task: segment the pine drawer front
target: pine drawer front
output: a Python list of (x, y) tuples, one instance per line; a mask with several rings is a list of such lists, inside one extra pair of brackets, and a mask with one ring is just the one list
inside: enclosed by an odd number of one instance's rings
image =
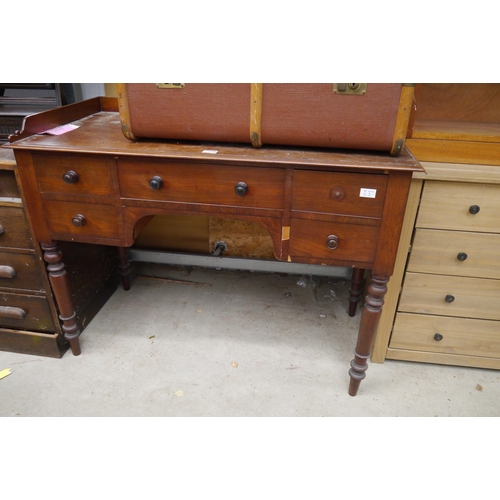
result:
[(0, 247), (17, 248), (33, 248), (33, 244), (30, 235), (30, 233), (24, 212), (23, 207), (0, 207)]
[(313, 256), (328, 260), (350, 260), (355, 255), (359, 262), (371, 263), (374, 259), (378, 242), (379, 228), (377, 227), (354, 224), (343, 224), (309, 220), (291, 219), (289, 254), (293, 257), (309, 257)]
[(500, 323), (496, 321), (413, 314), (397, 313), (389, 348), (419, 351), (474, 356), (481, 356), (493, 358), (500, 358)]
[(239, 167), (227, 167), (204, 165), (140, 161), (125, 159), (118, 159), (118, 166), (121, 194), (123, 198), (181, 203), (203, 204), (254, 208), (283, 209), (284, 201), (284, 188), (285, 170), (281, 168)]
[(412, 273), (407, 271), (399, 306), (399, 311), (470, 318), (500, 320), (500, 280), (460, 277)]
[(419, 213), (416, 224), (417, 228), (425, 228), (446, 229), (462, 231), (487, 232), (500, 233), (500, 186), (491, 184), (470, 184), (459, 182), (426, 181), (421, 201)]
[(27, 330), (45, 332), (54, 332), (55, 328), (48, 303), (46, 298), (20, 294), (0, 293), (0, 323), (3, 327), (7, 327), (20, 330)]
[(39, 270), (37, 266), (36, 257), (32, 255), (21, 253), (0, 252), (0, 287), (7, 288), (12, 288), (36, 291), (43, 291), (43, 285)]
[(102, 158), (97, 158), (90, 155), (81, 157), (75, 156), (66, 157), (62, 155), (35, 155), (34, 160), (35, 170), (40, 191), (44, 197), (51, 194), (59, 194), (71, 196), (91, 196), (95, 198), (108, 198), (113, 195), (111, 171), (114, 166), (113, 160)]
[(119, 230), (115, 207), (110, 205), (89, 204), (74, 202), (44, 201), (44, 204), (49, 230), (54, 235), (74, 236), (74, 241), (83, 241), (87, 238), (98, 238), (111, 239), (119, 237)]
[(387, 183), (387, 175), (354, 174), (333, 172), (315, 172), (298, 170), (294, 172), (292, 203), (292, 211), (306, 212), (361, 217), (380, 218), (382, 214)]
[(412, 250), (408, 266), (408, 271), (417, 272), (471, 277), (500, 279), (500, 234), (417, 229), (412, 246)]

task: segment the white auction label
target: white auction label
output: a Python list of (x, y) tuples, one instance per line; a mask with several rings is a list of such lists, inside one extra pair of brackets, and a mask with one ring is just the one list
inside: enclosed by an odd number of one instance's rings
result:
[(213, 154), (217, 154), (218, 152), (218, 150), (203, 150), (202, 153)]
[(360, 191), (360, 197), (369, 198), (375, 198), (376, 196), (376, 189), (361, 188)]

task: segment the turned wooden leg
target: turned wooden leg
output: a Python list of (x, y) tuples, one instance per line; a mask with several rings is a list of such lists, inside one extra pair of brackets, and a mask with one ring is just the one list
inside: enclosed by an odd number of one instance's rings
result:
[(126, 291), (130, 289), (130, 263), (128, 260), (128, 251), (126, 247), (117, 247), (118, 259), (118, 269), (121, 276), (122, 280), (123, 287)]
[(389, 276), (377, 275), (372, 274), (370, 284), (368, 288), (368, 294), (365, 299), (358, 336), (357, 342), (354, 354), (354, 358), (351, 362), (351, 368), (349, 371), (350, 378), (349, 395), (356, 396), (361, 380), (365, 379), (365, 373), (368, 367), (367, 362), (372, 350), (376, 332), (380, 318), (385, 295), (387, 291), (387, 284), (389, 280)]
[(354, 268), (352, 274), (351, 287), (349, 291), (349, 306), (348, 313), (350, 317), (355, 316), (357, 305), (361, 298), (363, 284), (364, 282), (364, 276), (365, 270), (363, 269)]
[(62, 258), (62, 254), (56, 241), (49, 244), (40, 244), (44, 254), (44, 260), (46, 261), (49, 278), (52, 288), (60, 313), (60, 319), (63, 323), (62, 330), (63, 330), (65, 339), (69, 342), (72, 353), (76, 356), (81, 354), (79, 339), (80, 332), (76, 323), (76, 314), (73, 307), (69, 285), (68, 278)]

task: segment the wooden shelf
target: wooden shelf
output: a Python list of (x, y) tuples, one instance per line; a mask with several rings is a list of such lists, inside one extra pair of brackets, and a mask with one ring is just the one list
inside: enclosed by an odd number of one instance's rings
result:
[(408, 134), (407, 146), (419, 161), (491, 165), (500, 165), (500, 84), (440, 84), (425, 83), (416, 85), (415, 94), (415, 102)]

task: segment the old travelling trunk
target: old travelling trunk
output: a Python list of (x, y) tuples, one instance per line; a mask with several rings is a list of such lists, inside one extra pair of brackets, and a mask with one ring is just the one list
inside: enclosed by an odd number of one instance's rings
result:
[(330, 84), (326, 83), (294, 84), (182, 84), (129, 83), (117, 85), (118, 99), (123, 133), (130, 140), (148, 138), (218, 142), (249, 143), (256, 147), (268, 144), (276, 145), (384, 151), (397, 156), (402, 151), (405, 141), (413, 99), (414, 87), (408, 84)]

